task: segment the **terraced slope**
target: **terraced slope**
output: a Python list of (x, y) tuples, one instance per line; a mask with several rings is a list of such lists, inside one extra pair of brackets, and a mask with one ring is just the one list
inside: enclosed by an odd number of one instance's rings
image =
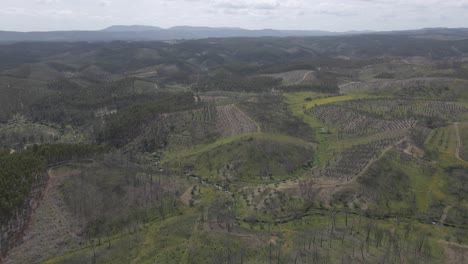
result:
[(218, 132), (222, 134), (223, 137), (229, 137), (242, 134), (254, 133), (255, 132), (260, 132), (260, 126), (256, 123), (250, 118), (242, 111), (234, 105), (230, 105), (218, 106), (216, 109), (216, 128)]

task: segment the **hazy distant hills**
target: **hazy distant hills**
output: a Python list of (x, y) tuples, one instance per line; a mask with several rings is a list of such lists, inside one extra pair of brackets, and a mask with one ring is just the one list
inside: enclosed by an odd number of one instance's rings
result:
[(135, 32), (154, 31), (160, 31), (164, 29), (162, 28), (153, 26), (135, 25), (128, 25), (130, 26), (124, 25), (115, 25), (111, 26), (100, 31), (105, 32)]
[(192, 39), (215, 38), (240, 37), (279, 37), (302, 36), (331, 36), (349, 34), (355, 34), (360, 32), (336, 32), (297, 30), (274, 30), (270, 29), (256, 30), (250, 30), (239, 28), (221, 28), (201, 27), (179, 26), (166, 29), (157, 27), (136, 25), (128, 26), (115, 25), (105, 29), (97, 31), (61, 31), (39, 32), (22, 32), (0, 31), (0, 42), (40, 41), (112, 41), (116, 40), (129, 41), (173, 40), (178, 39)]
[[(201, 27), (179, 26), (166, 29), (152, 26), (133, 25), (129, 26), (119, 25), (115, 25), (105, 29), (96, 31), (61, 31), (39, 32), (22, 32), (0, 31), (0, 42), (9, 43), (28, 41), (82, 41), (97, 42), (121, 40), (124, 41), (149, 41), (166, 40), (189, 39), (219, 38), (240, 37), (288, 37), (333, 36), (363, 34), (376, 33), (369, 31), (333, 32), (314, 30), (276, 30), (272, 29), (250, 30), (239, 28), (223, 28)], [(393, 34), (422, 35), (427, 37), (436, 38), (454, 38), (461, 39), (468, 38), (468, 29), (463, 28), (459, 29), (435, 28), (433, 29), (428, 29), (401, 31), (383, 32), (378, 33)]]

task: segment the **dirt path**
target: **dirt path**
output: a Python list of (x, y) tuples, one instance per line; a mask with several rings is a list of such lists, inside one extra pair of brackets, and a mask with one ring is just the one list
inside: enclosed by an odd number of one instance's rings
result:
[(159, 74), (158, 73), (157, 71), (156, 71), (149, 71), (151, 72), (146, 72), (132, 75), (130, 76), (140, 78), (151, 77)]
[(376, 162), (380, 160), (384, 155), (397, 146), (401, 144), (407, 140), (407, 137), (404, 137), (404, 138), (397, 142), (390, 145), (382, 151), (380, 155), (376, 158), (370, 160), (368, 164), (364, 167), (360, 173), (354, 177), (349, 182), (355, 181), (358, 178), (366, 172), (367, 172), (370, 167)]
[(445, 241), (440, 239), (440, 243), (444, 248), (445, 263), (450, 264), (454, 264), (467, 263), (468, 259), (468, 246), (452, 242)]
[(194, 187), (192, 186), (188, 188), (180, 197), (181, 201), (184, 205), (189, 206), (190, 204), (190, 200), (192, 199), (192, 195), (191, 193)]
[(5, 264), (26, 263), (39, 263), (50, 257), (63, 254), (67, 252), (81, 248), (80, 243), (84, 243), (83, 239), (77, 235), (81, 229), (80, 225), (68, 211), (65, 205), (64, 199), (60, 188), (66, 178), (77, 174), (80, 171), (69, 169), (63, 166), (59, 166), (48, 171), (49, 177), (49, 181), (44, 193), (43, 198), (40, 202), (38, 207), (33, 213), (28, 227), (23, 238), (23, 243), (10, 251), (5, 260)]
[(342, 91), (342, 89), (346, 87), (354, 84), (360, 83), (362, 82), (352, 82), (344, 84), (343, 84), (339, 86), (339, 90)]
[(468, 245), (461, 244), (453, 242), (446, 241), (442, 240), (440, 240), (440, 242), (448, 245), (460, 248), (468, 249)]
[(450, 205), (448, 206), (446, 206), (443, 211), (443, 213), (438, 223), (440, 224), (438, 225), (442, 225), (445, 221), (448, 215), (448, 213), (452, 206)]
[(455, 130), (457, 141), (457, 146), (455, 150), (455, 157), (461, 161), (464, 162), (468, 162), (466, 161), (460, 157), (460, 149), (462, 148), (462, 144), (460, 136), (459, 127), (459, 123), (457, 122), (454, 123)]
[(308, 71), (310, 72), (306, 72), (301, 80), (296, 83), (296, 84), (300, 84), (305, 81), (307, 77), (311, 74), (313, 74), (313, 71)]

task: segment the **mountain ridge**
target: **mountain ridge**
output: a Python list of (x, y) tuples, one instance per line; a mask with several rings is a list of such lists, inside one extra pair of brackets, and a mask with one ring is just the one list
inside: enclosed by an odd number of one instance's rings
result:
[(4, 31), (0, 31), (0, 43), (30, 42), (33, 41), (45, 42), (50, 41), (62, 41), (69, 42), (80, 41), (97, 42), (120, 41), (157, 41), (191, 39), (220, 38), (243, 37), (312, 37), (335, 36), (370, 34), (428, 35), (449, 36), (463, 39), (468, 37), (468, 28), (430, 28), (411, 30), (389, 31), (358, 31), (336, 32), (316, 30), (290, 30), (262, 29), (252, 30), (234, 27), (207, 27), (177, 26), (169, 28), (163, 28), (154, 26), (140, 25), (115, 25), (99, 30), (85, 30), (26, 32)]

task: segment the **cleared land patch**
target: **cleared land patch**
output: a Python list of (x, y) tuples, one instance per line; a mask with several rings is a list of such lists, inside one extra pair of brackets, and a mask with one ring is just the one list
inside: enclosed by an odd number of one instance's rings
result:
[(221, 133), (223, 137), (229, 137), (241, 134), (245, 134), (252, 133), (260, 131), (260, 127), (251, 119), (243, 112), (234, 105), (227, 105), (223, 106), (216, 107), (216, 127), (217, 131)]
[(68, 209), (61, 190), (61, 186), (66, 179), (78, 175), (80, 172), (66, 166), (63, 166), (48, 170), (50, 178), (43, 197), (31, 218), (29, 226), (25, 233), (22, 244), (12, 250), (9, 254), (6, 260), (5, 264), (22, 263), (36, 263), (51, 257), (63, 254), (69, 251), (79, 249), (84, 241), (84, 238), (80, 236), (82, 226)]
[(350, 109), (329, 104), (330, 105), (324, 105), (312, 108), (309, 112), (313, 114), (323, 123), (337, 128), (339, 134), (337, 138), (345, 138), (366, 135), (387, 132), (390, 134), (393, 132), (403, 131), (408, 131), (416, 125), (416, 120), (411, 118), (399, 120), (385, 120), (368, 115), (362, 114), (356, 111), (350, 111)]
[(457, 145), (457, 141), (455, 127), (452, 125), (443, 127), (437, 128), (430, 133), (424, 144), (428, 149), (439, 152), (452, 157), (455, 155)]
[(468, 108), (462, 105), (451, 102), (441, 101), (403, 100), (405, 99), (362, 99), (358, 100), (352, 100), (335, 104), (336, 105), (344, 107), (365, 113), (375, 115), (385, 119), (397, 118), (420, 117), (438, 118), (446, 120), (451, 120), (464, 117), (462, 116), (468, 112)]
[(264, 75), (262, 76), (265, 76), (282, 79), (282, 83), (285, 85), (289, 85), (308, 84), (312, 83), (317, 80), (314, 74), (314, 71), (304, 70), (295, 70), (297, 71), (292, 71), (274, 74), (270, 74)]
[(350, 93), (364, 93), (368, 92), (374, 94), (384, 94), (388, 93), (389, 95), (410, 96), (414, 98), (423, 98), (427, 99), (432, 98), (442, 98), (452, 100), (456, 100), (467, 97), (463, 91), (465, 86), (466, 88), (467, 81), (458, 79), (434, 77), (425, 77), (423, 78), (416, 78), (401, 80), (381, 80), (365, 82), (356, 82), (345, 84), (340, 86), (340, 92), (347, 94)]
[(312, 147), (306, 144), (295, 144), (285, 141), (270, 139), (267, 137), (257, 136), (238, 140), (212, 147), (201, 152), (195, 153), (183, 159), (177, 159), (172, 162), (176, 163), (182, 161), (185, 168), (187, 168), (205, 178), (212, 180), (236, 180), (255, 181), (272, 180), (273, 178), (282, 179), (292, 176), (307, 163), (313, 160), (313, 151)]
[(327, 161), (324, 167), (316, 168), (311, 173), (317, 177), (327, 177), (349, 181), (364, 171), (367, 167), (370, 164), (375, 160), (383, 153), (387, 151), (397, 143), (399, 139), (387, 139), (379, 140), (365, 144), (356, 145), (349, 148), (345, 149), (340, 153), (333, 155), (332, 159)]

